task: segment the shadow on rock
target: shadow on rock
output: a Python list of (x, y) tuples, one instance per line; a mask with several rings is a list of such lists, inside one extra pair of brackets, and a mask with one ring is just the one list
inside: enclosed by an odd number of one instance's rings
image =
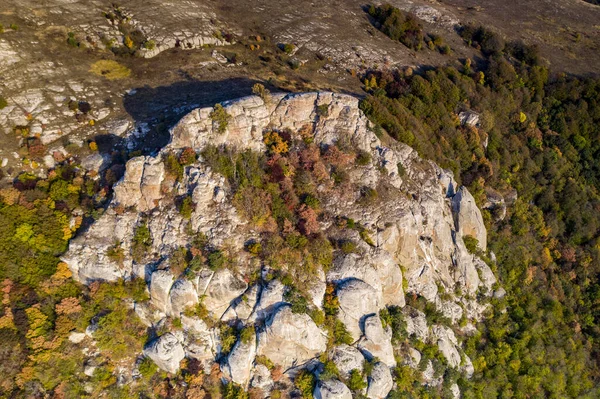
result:
[(237, 78), (220, 81), (203, 81), (191, 80), (178, 82), (168, 86), (150, 87), (144, 87), (133, 89), (123, 100), (125, 109), (135, 121), (138, 128), (136, 134), (143, 138), (141, 148), (137, 148), (144, 154), (153, 154), (169, 142), (169, 130), (186, 114), (195, 108), (212, 106), (217, 103), (242, 97), (252, 94), (252, 86), (259, 81), (242, 78)]

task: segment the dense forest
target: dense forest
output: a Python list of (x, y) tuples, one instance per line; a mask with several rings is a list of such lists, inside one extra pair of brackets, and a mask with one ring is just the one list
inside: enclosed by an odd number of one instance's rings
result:
[[(493, 310), (478, 326), (476, 335), (460, 337), (476, 369), (472, 380), (455, 375), (465, 398), (594, 398), (600, 396), (600, 160), (600, 80), (551, 73), (535, 49), (520, 42), (507, 42), (483, 27), (464, 26), (459, 33), (467, 44), (481, 50), (481, 59), (450, 61), (447, 67), (397, 71), (371, 70), (363, 76), (366, 96), (360, 104), (377, 134), (390, 136), (413, 147), (423, 156), (454, 172), (457, 181), (467, 186), (483, 209), (489, 195), (502, 194), (509, 204), (506, 216), (496, 214), (493, 209), (483, 211), (489, 234), (489, 249), (495, 256), (499, 283), (508, 293), (503, 299), (493, 299)], [(147, 296), (142, 280), (82, 287), (72, 280), (67, 266), (58, 259), (77, 230), (99, 217), (119, 170), (110, 168), (102, 177), (83, 173), (75, 159), (61, 159), (45, 180), (25, 173), (0, 192), (0, 272), (2, 303), (0, 310), (0, 397), (78, 397), (106, 392), (113, 397), (202, 397), (246, 397), (234, 386), (223, 387), (215, 376), (198, 374), (192, 361), (175, 377), (159, 371), (150, 361), (139, 364), (141, 383), (134, 389), (118, 384), (113, 372), (123, 358), (139, 353), (147, 339), (145, 327), (122, 302)], [(276, 166), (248, 174), (245, 180), (231, 181), (241, 192), (277, 190), (276, 201), (263, 210), (260, 203), (247, 204), (238, 196), (240, 210), (248, 206), (247, 219), (274, 218), (274, 230), (283, 229), (278, 216), (285, 211), (279, 202), (294, 198), (306, 213), (288, 216), (302, 222), (305, 230), (317, 229), (318, 200), (295, 185), (286, 194), (265, 183), (265, 170), (272, 174)], [(287, 242), (274, 233), (272, 241), (254, 249), (269, 262), (281, 262), (276, 255), (284, 250), (298, 258), (298, 269), (327, 258), (332, 246), (342, 247), (345, 243), (330, 243), (322, 237), (309, 242)], [(372, 11), (386, 34), (414, 49), (427, 41), (414, 18), (390, 9)], [(84, 356), (68, 338), (71, 330), (84, 330), (95, 316), (98, 328), (94, 335), (103, 358), (87, 382), (79, 378)], [(395, 377), (398, 388), (390, 394), (392, 398), (445, 397), (445, 390), (424, 389), (409, 368), (398, 366)], [(328, 326), (333, 340), (344, 342), (345, 332), (337, 330), (331, 314), (317, 316)], [(212, 148), (204, 155), (227, 175), (228, 165), (220, 152)], [(465, 126), (457, 116), (462, 112), (475, 112), (481, 117), (477, 126)], [(311, 376), (301, 374), (296, 384), (310, 397)], [(265, 160), (250, 154), (235, 154), (237, 161), (245, 158), (264, 167)], [(329, 163), (342, 162), (333, 155), (316, 152), (315, 157)], [(283, 139), (273, 134), (270, 148), (275, 154)], [(399, 324), (391, 308), (386, 321)], [(289, 300), (302, 308), (303, 298)]]
[[(599, 194), (600, 80), (553, 74), (542, 64), (536, 49), (519, 42), (507, 43), (486, 28), (466, 26), (459, 32), (467, 43), (480, 49), (485, 56), (476, 67), (469, 58), (460, 65), (414, 72), (371, 71), (364, 79), (370, 94), (360, 105), (378, 129), (383, 128), (393, 137), (416, 148), (420, 154), (453, 171), (462, 184), (467, 185), (482, 208), (489, 193), (498, 192), (509, 196), (516, 190), (518, 197), (502, 221), (487, 209), (484, 213), (490, 237), (490, 248), (497, 258), (497, 271), (508, 296), (494, 304), (494, 312), (478, 328), (479, 334), (466, 339), (467, 352), (475, 362), (476, 374), (471, 381), (461, 381), (465, 397), (516, 397), (598, 397), (600, 297)], [(481, 117), (478, 127), (463, 126), (456, 115), (462, 111), (476, 111)]]

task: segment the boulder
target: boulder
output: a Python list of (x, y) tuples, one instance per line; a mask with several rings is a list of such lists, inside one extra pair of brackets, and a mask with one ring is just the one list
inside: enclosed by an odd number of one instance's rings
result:
[[(259, 297), (259, 285), (253, 285), (252, 287), (248, 288), (244, 294), (240, 297), (236, 299), (231, 307), (233, 317), (243, 320), (247, 320), (253, 312)], [(225, 318), (223, 316), (223, 321)]]
[(260, 294), (260, 298), (249, 320), (253, 321), (266, 319), (270, 315), (280, 306), (285, 303), (283, 297), (285, 290), (285, 286), (278, 280), (271, 280), (262, 290)]
[(261, 364), (257, 364), (254, 368), (252, 374), (250, 385), (253, 388), (257, 388), (267, 392), (271, 391), (273, 389), (274, 383), (272, 379), (271, 374), (269, 370), (266, 366)]
[(99, 172), (106, 167), (104, 157), (99, 153), (94, 153), (84, 158), (81, 162), (81, 166), (88, 171)]
[(461, 362), (461, 358), (460, 354), (457, 349), (458, 343), (453, 331), (449, 328), (444, 326), (436, 325), (432, 328), (432, 333), (437, 341), (438, 348), (447, 360), (449, 365), (452, 367), (458, 367)]
[(144, 348), (144, 355), (153, 360), (159, 368), (170, 373), (176, 373), (179, 369), (181, 360), (186, 356), (182, 345), (178, 339), (171, 333), (167, 333), (155, 339)]
[(355, 279), (349, 279), (337, 286), (337, 295), (340, 306), (339, 319), (343, 322), (354, 341), (358, 340), (361, 335), (361, 325), (365, 316), (371, 315), (377, 313), (380, 309), (380, 305), (377, 292), (372, 286), (361, 280)]
[(483, 260), (478, 257), (474, 257), (474, 262), (475, 266), (479, 272), (480, 280), (483, 286), (487, 290), (486, 294), (489, 296), (492, 295), (492, 289), (497, 280), (495, 276), (490, 268)]
[(179, 317), (188, 307), (192, 307), (198, 304), (198, 295), (196, 289), (191, 281), (184, 279), (178, 279), (173, 285), (169, 294), (171, 307), (171, 314), (175, 317)]
[(272, 316), (266, 322), (265, 330), (258, 337), (258, 346), (257, 355), (264, 355), (276, 364), (281, 365), (284, 369), (302, 364), (326, 350), (327, 342), (327, 334), (319, 328), (309, 316), (305, 314), (295, 314), (291, 311), (291, 307), (286, 305), (278, 308)]
[(381, 362), (378, 362), (373, 365), (373, 368), (368, 380), (368, 386), (366, 396), (370, 399), (385, 399), (393, 387), (394, 383), (389, 367), (385, 364)]
[(246, 387), (249, 382), (253, 363), (256, 355), (256, 335), (253, 333), (249, 342), (244, 342), (240, 339), (238, 340), (227, 358), (227, 362), (222, 368), (222, 370), (226, 376), (234, 382), (244, 387)]
[(219, 319), (229, 307), (234, 299), (244, 293), (248, 286), (245, 282), (236, 276), (228, 269), (223, 269), (214, 273), (206, 290), (203, 303), (209, 312)]
[(479, 127), (480, 121), (480, 115), (477, 113), (470, 111), (464, 111), (459, 113), (459, 118), (461, 125), (466, 126), (475, 127)]
[(165, 313), (170, 312), (169, 294), (174, 281), (174, 275), (168, 270), (158, 270), (152, 273), (150, 283), (150, 291), (151, 301), (154, 306), (162, 312)]
[(338, 380), (327, 380), (325, 381), (318, 381), (316, 385), (314, 390), (313, 395), (315, 399), (352, 399), (352, 394), (349, 388), (345, 384)]
[(391, 341), (392, 335), (392, 331), (390, 327), (383, 328), (381, 320), (378, 315), (373, 315), (366, 318), (364, 322), (364, 335), (358, 343), (358, 346), (361, 350), (367, 359), (372, 360), (373, 358), (377, 358), (389, 367), (395, 367), (396, 365), (393, 348)]
[(481, 212), (477, 206), (473, 197), (465, 187), (461, 186), (452, 198), (452, 207), (455, 225), (456, 229), (462, 237), (469, 235), (477, 239), (480, 247), (484, 252), (487, 248), (487, 232), (482, 217)]
[(350, 372), (354, 369), (361, 371), (363, 367), (364, 357), (359, 350), (352, 346), (342, 344), (330, 350), (329, 356), (336, 366), (342, 378), (349, 378)]
[(328, 281), (343, 282), (348, 279), (353, 278), (366, 282), (376, 290), (379, 303), (383, 306), (397, 306), (404, 307), (405, 301), (402, 285), (402, 273), (400, 268), (393, 258), (387, 251), (379, 250), (373, 250), (361, 255), (353, 253), (338, 257), (334, 263), (334, 267), (328, 272)]

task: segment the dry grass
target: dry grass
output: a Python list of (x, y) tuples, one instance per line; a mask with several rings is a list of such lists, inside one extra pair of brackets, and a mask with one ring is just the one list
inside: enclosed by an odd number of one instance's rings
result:
[(114, 80), (126, 78), (130, 76), (131, 70), (125, 66), (118, 63), (118, 62), (111, 60), (100, 60), (91, 65), (90, 73), (91, 72), (97, 75), (102, 76), (110, 80)]

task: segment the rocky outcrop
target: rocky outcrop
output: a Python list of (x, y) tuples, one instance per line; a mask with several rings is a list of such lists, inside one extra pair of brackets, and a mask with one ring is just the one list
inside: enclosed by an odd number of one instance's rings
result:
[(183, 313), (187, 308), (191, 308), (198, 304), (199, 300), (196, 289), (191, 281), (184, 279), (178, 279), (173, 285), (169, 294), (170, 305), (171, 305), (170, 313), (176, 317)]
[(252, 364), (256, 355), (256, 335), (253, 333), (251, 339), (247, 342), (243, 342), (241, 339), (237, 341), (231, 352), (227, 358), (227, 362), (223, 368), (225, 375), (234, 382), (245, 387), (249, 383), (252, 368)]
[(199, 290), (199, 295), (204, 295), (203, 303), (207, 310), (213, 314), (216, 318), (220, 318), (229, 307), (232, 301), (245, 292), (248, 286), (244, 281), (227, 269), (223, 269), (214, 273), (207, 284), (206, 290)]
[(355, 341), (359, 339), (362, 333), (361, 325), (364, 321), (365, 316), (371, 315), (377, 313), (381, 307), (376, 290), (370, 285), (361, 280), (355, 279), (350, 279), (338, 285), (337, 292), (340, 307), (340, 311), (338, 316), (345, 325), (349, 333)]
[(478, 240), (479, 247), (484, 251), (487, 249), (487, 233), (480, 211), (475, 202), (475, 200), (465, 187), (460, 187), (452, 199), (452, 208), (453, 208), (455, 224), (457, 232), (462, 236), (470, 235)]
[[(222, 104), (231, 118), (224, 132), (217, 132), (217, 123), (210, 118), (214, 108), (195, 109), (183, 118), (171, 131), (171, 143), (157, 155), (130, 159), (123, 179), (116, 185), (114, 199), (97, 222), (73, 240), (64, 258), (78, 280), (84, 283), (140, 277), (149, 283), (150, 301), (134, 304), (135, 311), (152, 330), (169, 324), (167, 317), (181, 319), (182, 329), (152, 341), (143, 352), (165, 370), (175, 372), (183, 356), (199, 360), (208, 372), (223, 350), (219, 331), (208, 319), (241, 328), (256, 328), (256, 335), (248, 342), (238, 341), (221, 365), (225, 380), (269, 391), (275, 385), (265, 366), (253, 365), (256, 356), (265, 356), (291, 376), (301, 368), (320, 369), (319, 355), (327, 350), (328, 335), (308, 314), (293, 313), (286, 292), (290, 289), (277, 278), (286, 269), (274, 270), (243, 248), (261, 234), (241, 217), (232, 203), (233, 191), (226, 179), (209, 168), (202, 158), (185, 167), (178, 181), (166, 173), (166, 154), (178, 154), (189, 146), (199, 154), (209, 143), (264, 152), (263, 133), (265, 129), (313, 132), (312, 141), (323, 148), (342, 140), (370, 155), (370, 163), (350, 168), (348, 188), (336, 194), (320, 196), (322, 214), (319, 220), (323, 234), (333, 242), (353, 242), (351, 250), (334, 249), (332, 266), (323, 271), (317, 266), (312, 279), (296, 283), (310, 311), (322, 310), (327, 284), (332, 285), (339, 305), (337, 316), (349, 332), (355, 344), (335, 346), (328, 354), (345, 379), (353, 369), (362, 370), (363, 359), (378, 359), (366, 393), (369, 398), (384, 398), (391, 389), (390, 369), (404, 356), (392, 346), (390, 326), (383, 327), (379, 312), (387, 306), (402, 307), (408, 335), (428, 344), (436, 344), (451, 366), (470, 374), (474, 370), (451, 329), (438, 325), (429, 325), (424, 313), (405, 306), (405, 292), (422, 296), (453, 323), (466, 316), (471, 327), (487, 308), (476, 301), (477, 294), (492, 294), (497, 282), (489, 265), (466, 249), (463, 236), (474, 236), (484, 252), (487, 245), (485, 226), (472, 195), (463, 187), (458, 187), (451, 173), (422, 158), (407, 145), (380, 140), (370, 129), (355, 97), (331, 93), (304, 93), (300, 94), (273, 94), (267, 102), (255, 95)], [(193, 267), (182, 273), (172, 262), (175, 251), (191, 247), (195, 236), (202, 234), (210, 248), (223, 248), (233, 260), (225, 267)], [(351, 393), (342, 382), (319, 381), (314, 396), (347, 398)], [(151, 235), (142, 257), (133, 255), (135, 230), (145, 224)], [(385, 194), (372, 204), (361, 203), (360, 192), (351, 187), (385, 188)], [(173, 199), (188, 196), (194, 205), (188, 219), (182, 216)], [(410, 347), (403, 362), (417, 368), (422, 354)], [(430, 362), (425, 369), (424, 381), (432, 385), (439, 384)], [(118, 262), (109, 255), (117, 243), (124, 255)], [(185, 312), (189, 308), (205, 311), (201, 318)], [(344, 228), (339, 220), (348, 220)], [(311, 313), (318, 321), (319, 312)]]
[(269, 370), (265, 365), (259, 364), (254, 367), (252, 374), (252, 378), (250, 384), (251, 388), (257, 388), (262, 390), (265, 392), (269, 392), (273, 388), (274, 384)]
[(174, 335), (170, 333), (167, 333), (148, 344), (144, 349), (144, 354), (155, 362), (161, 369), (170, 373), (176, 373), (180, 366), (180, 362), (184, 359), (185, 353), (182, 345)]
[(170, 311), (169, 293), (174, 282), (174, 275), (168, 270), (158, 270), (151, 274), (150, 289), (150, 293), (152, 304), (158, 309), (164, 313), (166, 313)]
[(326, 350), (327, 338), (327, 334), (319, 328), (309, 316), (305, 314), (294, 314), (289, 306), (283, 306), (278, 309), (266, 322), (265, 330), (259, 334), (257, 354), (266, 356), (273, 362), (282, 366), (286, 369), (292, 366), (300, 365), (318, 355)]
[(363, 256), (353, 253), (338, 257), (335, 262), (333, 268), (329, 271), (327, 276), (328, 280), (335, 282), (343, 282), (348, 279), (352, 278), (366, 282), (377, 291), (377, 298), (379, 303), (384, 306), (398, 306), (403, 307), (405, 303), (404, 294), (402, 286), (403, 279), (401, 269), (388, 252), (379, 250), (372, 250), (367, 256)]
[(260, 320), (264, 320), (266, 317), (274, 312), (276, 308), (284, 304), (283, 296), (285, 291), (285, 286), (278, 280), (272, 280), (262, 290), (260, 294), (260, 298), (256, 306), (254, 311), (250, 317), (251, 321)]
[(383, 328), (382, 322), (378, 315), (374, 315), (367, 317), (364, 321), (364, 337), (358, 342), (358, 346), (368, 360), (371, 360), (377, 358), (389, 367), (396, 367), (396, 362), (391, 341), (392, 335), (392, 331), (390, 327)]
[(392, 390), (394, 382), (389, 367), (381, 362), (376, 362), (373, 366), (371, 373), (368, 379), (368, 386), (366, 396), (370, 399), (385, 399), (391, 390)]
[(447, 360), (449, 365), (452, 367), (457, 367), (460, 365), (461, 359), (460, 353), (458, 352), (457, 347), (458, 343), (453, 331), (447, 327), (437, 325), (433, 327), (432, 332), (433, 335), (437, 341), (438, 348)]
[(315, 399), (352, 399), (352, 394), (349, 388), (345, 384), (338, 380), (327, 380), (325, 381), (319, 381), (316, 385), (314, 390), (313, 395)]
[(360, 371), (363, 367), (364, 357), (358, 349), (352, 346), (342, 344), (330, 350), (329, 356), (336, 366), (342, 378), (349, 378), (350, 372), (355, 369)]

